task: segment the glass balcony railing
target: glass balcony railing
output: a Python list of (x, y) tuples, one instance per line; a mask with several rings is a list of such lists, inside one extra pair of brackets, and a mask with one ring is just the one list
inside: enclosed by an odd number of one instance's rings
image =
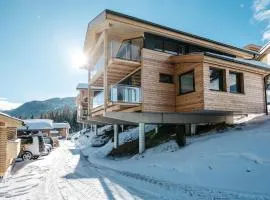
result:
[(93, 108), (95, 108), (99, 106), (104, 105), (104, 92), (103, 91), (99, 92), (96, 96), (93, 97)]
[(138, 87), (123, 85), (113, 85), (115, 86), (111, 86), (110, 95), (110, 100), (113, 102), (117, 102), (134, 103), (140, 103), (141, 101), (141, 89), (142, 88)]
[(103, 69), (105, 64), (105, 59), (103, 53), (99, 58), (94, 66), (91, 70), (91, 79), (95, 76), (97, 72)]
[(111, 41), (110, 46), (110, 55), (112, 58), (116, 58), (133, 61), (138, 61), (138, 63), (141, 59), (141, 50), (143, 46), (143, 38), (133, 38), (135, 39), (130, 39), (122, 41), (114, 41), (116, 40)]

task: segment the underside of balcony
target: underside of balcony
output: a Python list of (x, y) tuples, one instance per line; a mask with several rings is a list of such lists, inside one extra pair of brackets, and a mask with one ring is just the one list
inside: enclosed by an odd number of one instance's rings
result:
[[(117, 83), (125, 78), (130, 74), (135, 72), (140, 69), (141, 63), (138, 61), (125, 60), (123, 59), (117, 58), (113, 58), (109, 61), (107, 71), (107, 81), (108, 85), (116, 84)], [(91, 84), (93, 86), (103, 87), (104, 75), (104, 69), (103, 71), (98, 73), (97, 76), (93, 77), (93, 80)]]

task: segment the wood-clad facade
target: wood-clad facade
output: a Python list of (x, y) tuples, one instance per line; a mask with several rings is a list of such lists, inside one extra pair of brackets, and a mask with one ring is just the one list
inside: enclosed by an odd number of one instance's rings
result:
[(175, 83), (160, 83), (159, 78), (160, 73), (166, 74), (174, 76), (175, 71), (173, 65), (169, 61), (170, 55), (167, 54), (146, 49), (142, 49), (142, 92), (143, 96), (142, 105), (142, 112), (175, 112)]
[(24, 125), (22, 121), (9, 116), (2, 113), (0, 113), (0, 177), (5, 175), (7, 169), (14, 160), (18, 155), (20, 151), (20, 139), (17, 139), (17, 133), (16, 128), (21, 126)]
[[(246, 113), (264, 113), (266, 109), (265, 77), (270, 73), (270, 67), (257, 61), (258, 51), (242, 49), (176, 30), (122, 14), (107, 10), (89, 24), (84, 49), (90, 61), (86, 67), (89, 73), (88, 104), (88, 118), (103, 117), (109, 112), (135, 112), (148, 113), (223, 112)], [(95, 92), (90, 87), (101, 87), (101, 91)], [(217, 91), (211, 87), (223, 87)], [(216, 79), (215, 75), (222, 76)]]

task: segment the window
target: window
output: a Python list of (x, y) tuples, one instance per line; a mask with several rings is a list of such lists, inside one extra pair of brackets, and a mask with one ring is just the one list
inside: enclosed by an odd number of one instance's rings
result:
[(159, 82), (166, 83), (173, 83), (173, 76), (171, 75), (160, 73), (159, 76)]
[(159, 51), (174, 55), (180, 55), (184, 54), (184, 46), (179, 41), (168, 38), (163, 37), (147, 33), (145, 33), (145, 42), (144, 44), (145, 48), (157, 51)]
[(226, 90), (225, 85), (226, 85), (225, 82), (226, 78), (225, 80), (225, 70), (216, 68), (210, 68), (209, 72), (210, 76), (210, 90), (219, 91), (224, 91)]
[(194, 71), (191, 71), (180, 75), (179, 78), (179, 91), (180, 89), (179, 93), (181, 94), (184, 94), (192, 92), (196, 91), (195, 90), (195, 84), (194, 75)]
[(229, 75), (230, 83), (230, 92), (233, 93), (244, 93), (243, 80), (243, 75), (242, 73), (232, 72), (230, 71)]

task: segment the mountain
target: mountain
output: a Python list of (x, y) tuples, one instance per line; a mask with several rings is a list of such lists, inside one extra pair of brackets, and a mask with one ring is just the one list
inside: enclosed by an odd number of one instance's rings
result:
[(60, 111), (66, 109), (64, 108), (68, 108), (72, 110), (75, 110), (75, 97), (68, 97), (64, 98), (54, 98), (42, 101), (32, 101), (24, 103), (24, 104), (17, 108), (12, 110), (6, 111), (4, 112), (12, 116), (25, 118), (29, 118), (32, 116), (36, 117), (40, 117), (41, 114), (44, 114), (53, 111)]

